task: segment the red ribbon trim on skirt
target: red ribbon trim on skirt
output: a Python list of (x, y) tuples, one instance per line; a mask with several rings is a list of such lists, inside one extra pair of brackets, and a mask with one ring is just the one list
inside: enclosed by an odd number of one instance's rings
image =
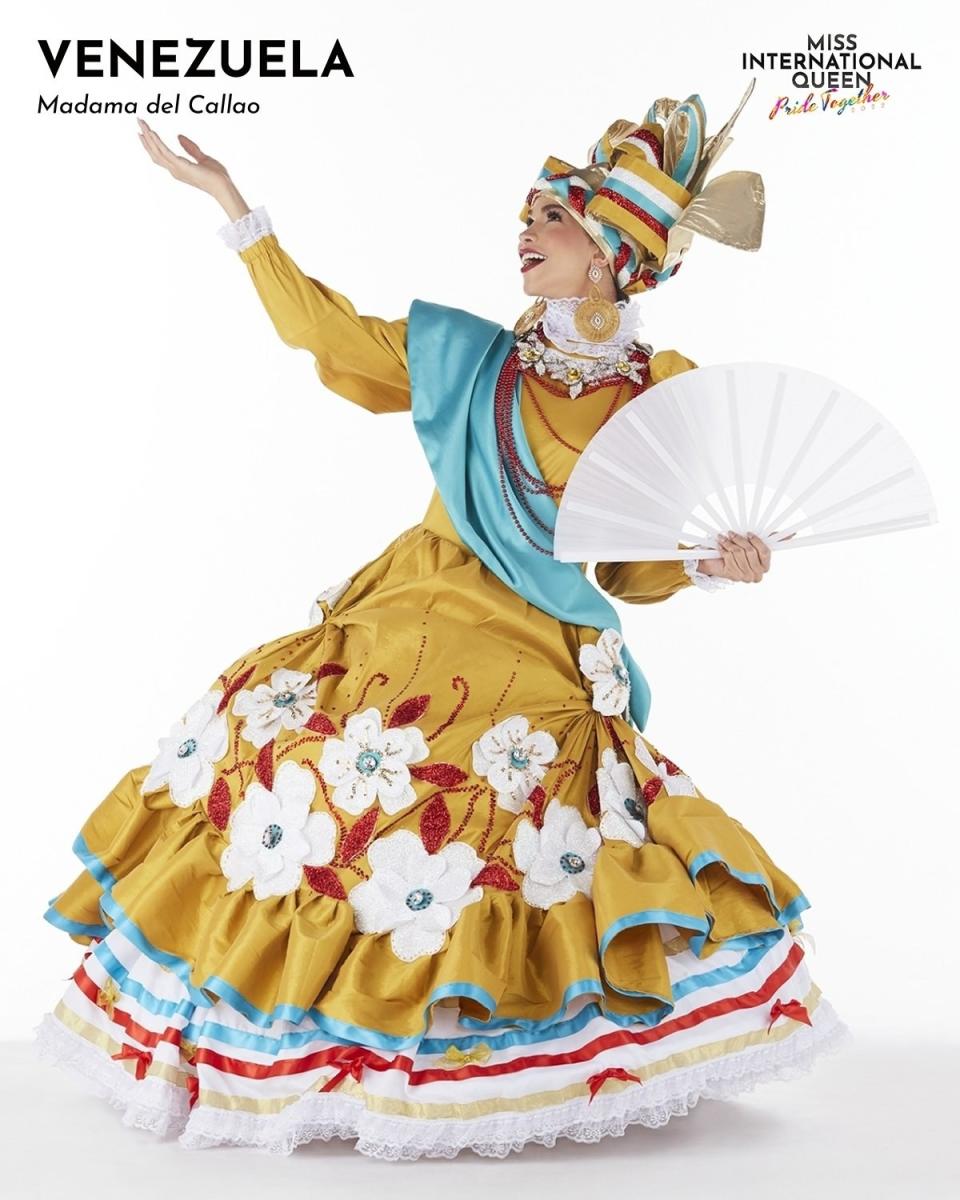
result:
[(135, 1070), (136, 1078), (141, 1081), (145, 1076), (148, 1067), (152, 1062), (153, 1056), (151, 1051), (143, 1050), (130, 1044), (124, 1043), (119, 1053), (114, 1054), (110, 1057), (117, 1060), (132, 1058), (137, 1060)]
[(610, 1067), (588, 1078), (587, 1085), (590, 1091), (590, 1095), (588, 1103), (592, 1101), (596, 1094), (607, 1079), (633, 1080), (643, 1085), (644, 1081), (639, 1076), (629, 1073), (624, 1068)]
[(778, 999), (774, 1003), (770, 1011), (771, 1019), (767, 1029), (768, 1034), (776, 1019), (781, 1015), (790, 1017), (795, 1020), (802, 1021), (812, 1026), (812, 1021), (806, 1008), (799, 1000), (790, 1000), (783, 1002)]
[[(485, 1077), (514, 1073), (531, 1067), (569, 1065), (584, 1062), (616, 1046), (655, 1045), (674, 1032), (695, 1027), (702, 1023), (736, 1010), (762, 1004), (788, 981), (804, 956), (803, 948), (794, 941), (787, 956), (756, 989), (717, 1001), (708, 1002), (679, 1017), (666, 1018), (654, 1026), (606, 1033), (573, 1051), (524, 1054), (507, 1062), (463, 1065), (455, 1072), (438, 1068), (413, 1069), (413, 1060), (402, 1052), (389, 1061), (362, 1047), (364, 1065), (380, 1070), (399, 1069), (407, 1073), (409, 1085), (418, 1085), (439, 1079)], [(221, 1054), (210, 1048), (199, 1049), (193, 1061), (207, 1064), (222, 1072), (252, 1079), (265, 1079), (297, 1074), (328, 1064), (341, 1067), (341, 1071), (323, 1087), (330, 1091), (349, 1073), (358, 1078), (352, 1065), (353, 1055), (345, 1055), (341, 1046), (270, 1064), (253, 1063)], [(159, 1034), (141, 1025), (120, 1007), (115, 1007), (114, 1020), (128, 1035), (148, 1044), (179, 1043), (180, 1031), (169, 1027)], [(770, 1026), (779, 1015), (787, 1015), (812, 1025), (808, 1012), (800, 1001), (777, 1002), (770, 1009)], [(95, 1004), (99, 986), (86, 972), (82, 963), (77, 968), (75, 978), (81, 991)], [(134, 1057), (132, 1051), (121, 1056)]]
[(365, 1067), (381, 1070), (389, 1069), (393, 1065), (374, 1051), (364, 1048), (358, 1048), (357, 1050), (332, 1060), (329, 1065), (341, 1068), (318, 1090), (322, 1092), (330, 1091), (337, 1087), (348, 1074), (355, 1080), (359, 1082)]

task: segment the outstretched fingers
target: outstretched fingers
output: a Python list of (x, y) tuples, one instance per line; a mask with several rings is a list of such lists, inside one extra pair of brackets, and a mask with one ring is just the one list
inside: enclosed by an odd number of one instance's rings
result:
[(136, 118), (142, 129), (141, 139), (154, 162), (165, 167), (175, 175), (181, 164), (191, 165), (190, 160), (174, 154), (154, 131), (140, 117)]
[(178, 134), (178, 139), (181, 145), (188, 154), (199, 163), (209, 157), (202, 152), (195, 142), (184, 134)]
[(175, 157), (161, 139), (142, 119), (138, 118), (144, 136), (155, 160), (167, 165), (175, 161)]

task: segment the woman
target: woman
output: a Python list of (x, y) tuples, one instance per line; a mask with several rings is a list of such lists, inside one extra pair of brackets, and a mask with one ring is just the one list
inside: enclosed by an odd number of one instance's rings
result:
[[(622, 639), (616, 610), (586, 576), (586, 564), (559, 563), (550, 553), (551, 517), (577, 455), (605, 420), (646, 387), (694, 363), (636, 341), (631, 297), (672, 277), (694, 222), (711, 218), (703, 176), (725, 135), (705, 141), (699, 97), (657, 101), (643, 124), (616, 122), (581, 171), (550, 158), (528, 196), (517, 250), (526, 294), (539, 297), (512, 333), (463, 311), (416, 301), (403, 321), (359, 317), (346, 298), (301, 271), (280, 246), (263, 207), (250, 211), (223, 166), (181, 135), (189, 159), (172, 153), (143, 121), (139, 138), (153, 161), (219, 200), (231, 220), (219, 232), (243, 261), (281, 339), (311, 352), (325, 386), (375, 413), (409, 410), (438, 483), (423, 521), (316, 599), (310, 626), (250, 651), (217, 677), (161, 742), (155, 761), (129, 771), (85, 823), (74, 844), (85, 870), (51, 904), (45, 918), (89, 948), (59, 1003), (38, 1028), (40, 1051), (78, 1071), (132, 1123), (177, 1136), (188, 1148), (233, 1142), (284, 1154), (310, 1138), (355, 1138), (358, 1151), (382, 1158), (498, 1154), (564, 1136), (585, 1142), (684, 1113), (702, 1096), (722, 1097), (808, 1067), (818, 1052), (837, 1047), (849, 1032), (809, 977), (800, 932), (807, 898), (746, 828), (712, 801), (644, 735), (650, 690)], [(760, 581), (771, 555), (759, 537), (729, 534), (717, 559), (597, 564), (599, 588), (630, 603), (659, 602), (685, 588)], [(693, 195), (704, 198), (685, 227), (676, 214)], [(714, 217), (712, 235), (749, 244)], [(656, 197), (656, 220), (637, 196)]]

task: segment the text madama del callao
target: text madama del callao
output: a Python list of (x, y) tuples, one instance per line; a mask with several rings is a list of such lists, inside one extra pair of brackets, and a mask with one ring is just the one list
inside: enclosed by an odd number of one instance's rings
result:
[[(194, 94), (184, 100), (179, 92), (166, 99), (160, 93), (145, 104), (142, 111), (151, 114), (175, 114), (185, 110), (195, 114), (255, 114), (260, 112), (260, 105), (257, 101), (238, 99), (231, 93), (223, 93), (217, 97), (211, 97), (201, 94)], [(58, 94), (48, 98), (40, 95), (37, 113), (49, 112), (66, 115), (107, 115), (116, 113), (137, 114), (142, 110), (137, 99), (107, 100), (91, 97), (88, 93), (77, 99), (63, 98)]]

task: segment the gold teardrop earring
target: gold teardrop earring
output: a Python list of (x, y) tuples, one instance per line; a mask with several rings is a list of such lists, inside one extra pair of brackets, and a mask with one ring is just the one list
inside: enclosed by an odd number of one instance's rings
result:
[(588, 277), (591, 281), (590, 295), (579, 303), (573, 313), (574, 326), (584, 339), (596, 343), (605, 342), (615, 335), (620, 325), (620, 313), (616, 306), (602, 296), (598, 284), (603, 277), (602, 269), (594, 260), (588, 272)]

